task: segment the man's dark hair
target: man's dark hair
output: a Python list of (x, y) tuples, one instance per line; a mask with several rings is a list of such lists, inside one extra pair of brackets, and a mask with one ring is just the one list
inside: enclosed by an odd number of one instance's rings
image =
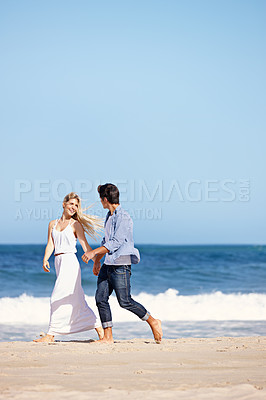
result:
[(106, 198), (109, 203), (112, 204), (119, 204), (119, 191), (117, 187), (113, 184), (110, 183), (106, 183), (106, 184), (98, 186), (98, 192), (100, 196), (101, 200), (102, 199)]

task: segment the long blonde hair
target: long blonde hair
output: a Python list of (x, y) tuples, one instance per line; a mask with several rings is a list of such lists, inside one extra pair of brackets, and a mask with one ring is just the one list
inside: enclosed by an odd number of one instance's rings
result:
[(76, 199), (78, 202), (78, 207), (77, 212), (71, 217), (74, 219), (78, 221), (82, 225), (84, 230), (92, 239), (96, 240), (96, 237), (100, 236), (99, 232), (102, 231), (103, 227), (103, 219), (99, 217), (98, 216), (85, 214), (84, 211), (85, 211), (91, 207), (91, 206), (87, 207), (86, 209), (82, 209), (81, 206), (81, 200), (78, 194), (71, 192), (64, 197), (63, 203), (67, 203), (68, 201), (72, 199)]

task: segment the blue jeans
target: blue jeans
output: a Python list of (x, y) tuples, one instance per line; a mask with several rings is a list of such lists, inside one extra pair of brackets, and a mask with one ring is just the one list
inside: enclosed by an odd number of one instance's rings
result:
[(109, 304), (109, 297), (114, 290), (120, 306), (134, 313), (141, 319), (145, 321), (149, 318), (150, 314), (143, 306), (132, 299), (130, 292), (130, 288), (131, 265), (109, 265), (103, 264), (98, 275), (97, 288), (95, 298), (103, 328), (113, 327), (111, 310)]

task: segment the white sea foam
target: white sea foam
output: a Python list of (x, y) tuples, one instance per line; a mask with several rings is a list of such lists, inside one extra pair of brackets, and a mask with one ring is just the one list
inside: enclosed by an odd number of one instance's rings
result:
[[(206, 321), (210, 320), (219, 321), (243, 321), (252, 320), (257, 321), (266, 319), (266, 294), (251, 293), (249, 294), (225, 294), (221, 292), (188, 296), (179, 295), (178, 291), (174, 289), (168, 289), (166, 292), (155, 295), (144, 293), (134, 296), (134, 299), (142, 304), (155, 316), (165, 321)], [(26, 324), (30, 325), (43, 324), (47, 324), (49, 320), (50, 307), (49, 298), (39, 298), (30, 296), (24, 294), (16, 298), (5, 297), (0, 299), (0, 324)], [(114, 321), (119, 322), (136, 321), (136, 316), (129, 312), (120, 308), (114, 295), (111, 295), (110, 302)], [(94, 297), (85, 296), (90, 307), (97, 313)]]

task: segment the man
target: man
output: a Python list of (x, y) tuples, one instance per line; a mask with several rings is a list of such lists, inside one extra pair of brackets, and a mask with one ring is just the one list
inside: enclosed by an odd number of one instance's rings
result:
[[(133, 222), (130, 216), (121, 206), (119, 202), (119, 190), (115, 185), (109, 183), (98, 186), (98, 191), (103, 208), (109, 210), (106, 217), (105, 224), (105, 235), (102, 241), (101, 246), (91, 251), (86, 252), (82, 257), (83, 261), (88, 263), (88, 261), (96, 256), (93, 268), (93, 273), (98, 276), (96, 296), (96, 302), (104, 331), (104, 337), (98, 342), (113, 343), (112, 327), (113, 325), (111, 311), (109, 304), (109, 297), (114, 290), (120, 306), (134, 313), (141, 319), (149, 324), (153, 333), (156, 343), (161, 343), (162, 335), (161, 321), (152, 317), (148, 311), (143, 306), (132, 299), (130, 292), (131, 263), (136, 264), (140, 261), (139, 251), (134, 247), (133, 234)], [(100, 260), (105, 255), (104, 264), (101, 266)]]

